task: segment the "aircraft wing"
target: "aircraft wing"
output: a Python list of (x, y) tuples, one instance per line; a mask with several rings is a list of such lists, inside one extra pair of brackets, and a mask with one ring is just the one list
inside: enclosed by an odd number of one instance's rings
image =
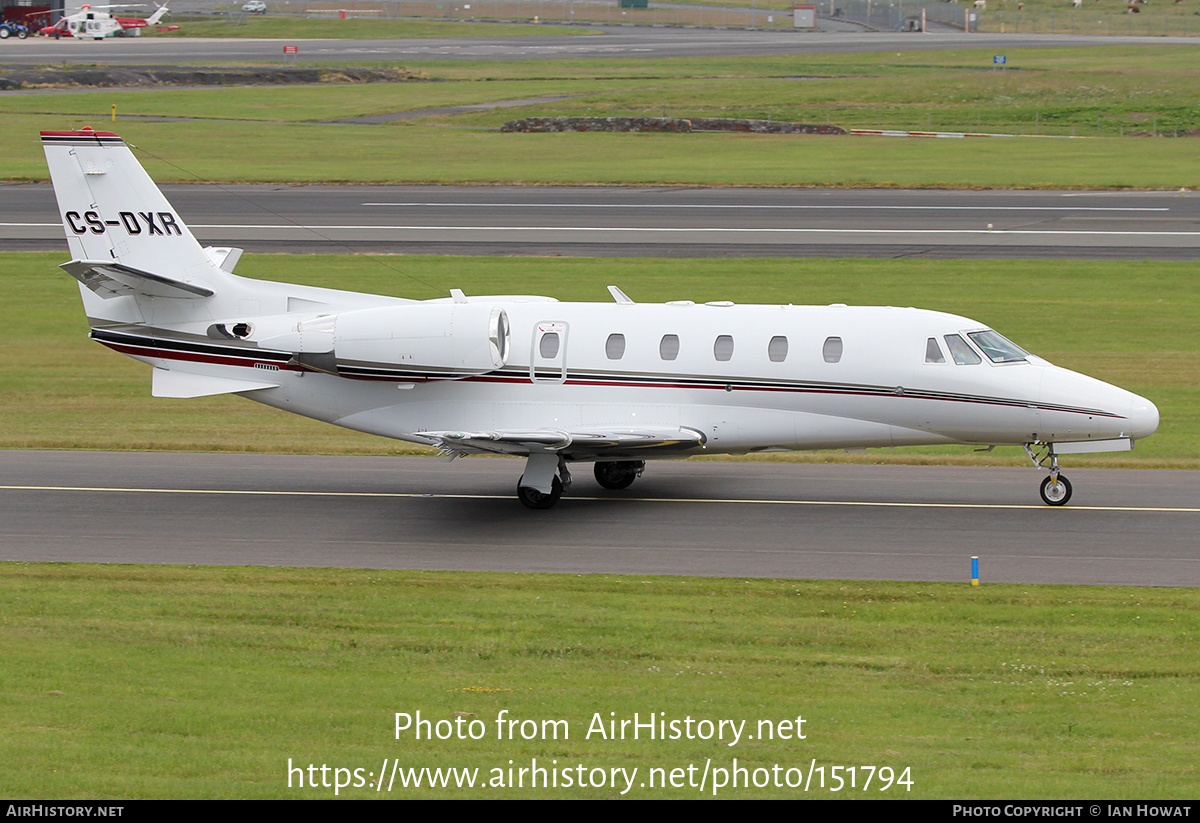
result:
[(682, 452), (703, 446), (707, 439), (700, 431), (684, 427), (670, 428), (651, 428), (635, 430), (627, 428), (597, 429), (570, 432), (554, 429), (541, 429), (525, 431), (507, 430), (472, 432), (456, 431), (422, 432), (418, 434), (447, 453), (464, 454), (485, 452), (516, 455), (551, 452), (559, 453), (570, 459), (592, 459), (598, 457), (627, 457), (635, 459), (665, 452)]

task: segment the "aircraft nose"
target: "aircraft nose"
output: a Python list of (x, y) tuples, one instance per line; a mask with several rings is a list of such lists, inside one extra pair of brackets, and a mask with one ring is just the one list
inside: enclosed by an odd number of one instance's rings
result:
[(1155, 432), (1160, 421), (1159, 412), (1155, 404), (1145, 398), (1135, 395), (1132, 401), (1129, 417), (1131, 429), (1130, 436), (1135, 440), (1149, 436)]

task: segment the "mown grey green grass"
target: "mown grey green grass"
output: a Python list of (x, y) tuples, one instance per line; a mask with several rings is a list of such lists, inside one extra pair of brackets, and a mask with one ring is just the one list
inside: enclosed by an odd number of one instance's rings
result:
[(596, 63), (530, 67), (413, 64), (425, 80), (354, 85), (111, 90), (10, 96), (0, 99), (0, 111), (74, 115), (109, 114), (116, 104), (119, 116), (205, 118), (196, 112), (213, 111), (213, 119), (313, 123), (343, 118), (546, 97), (564, 98), (515, 108), (445, 115), (421, 123), (494, 128), (517, 116), (600, 116), (739, 117), (818, 123), (857, 128), (878, 127), (1063, 135), (1098, 136), (1186, 134), (1200, 125), (1187, 90), (1200, 68), (1192, 49), (1165, 46), (1149, 65), (1141, 62), (1145, 48), (1108, 56), (1103, 69), (1099, 55), (1069, 63), (1048, 61), (1029, 49), (1009, 56), (1013, 66), (1006, 73), (986, 70), (990, 60), (978, 51), (933, 56), (932, 62), (889, 55), (887, 60), (857, 55), (857, 60), (830, 58), (786, 61), (779, 58), (744, 58), (742, 62), (654, 60), (614, 71)]
[[(115, 130), (145, 151), (139, 156), (158, 182), (217, 181), (475, 184), (557, 184), (765, 186), (846, 186), (865, 187), (1191, 189), (1200, 187), (1200, 160), (1190, 140), (1117, 139), (1064, 141), (1012, 138), (988, 140), (912, 140), (869, 138), (696, 134), (519, 134), (376, 126), (302, 126), (240, 123), (162, 123), (120, 122)], [(40, 129), (76, 128), (89, 123), (109, 126), (96, 118), (16, 115), (0, 120), (0, 138), (11, 138), (12, 152), (8, 180), (43, 180), (47, 174), (35, 136)]]
[[(12, 148), (3, 173), (6, 180), (44, 180), (46, 173), (35, 136), (38, 129), (111, 128), (168, 163), (148, 163), (157, 180), (485, 183), (956, 187), (965, 188), (1192, 188), (1200, 186), (1200, 158), (1187, 135), (1200, 131), (1200, 112), (1189, 93), (1200, 77), (1200, 49), (1166, 46), (1098, 49), (1010, 49), (1007, 72), (991, 72), (990, 55), (981, 50), (698, 60), (449, 62), (411, 64), (429, 80), (386, 85), (150, 90), (0, 96), (0, 137)], [(961, 140), (922, 140), (722, 134), (502, 134), (496, 130), (507, 119), (549, 115), (596, 116), (748, 117), (869, 128), (1017, 134), (1028, 136)], [(384, 125), (326, 125), (326, 121), (392, 113), (417, 115)], [(493, 104), (550, 97), (545, 102), (448, 114), (428, 111), (443, 106)], [(147, 122), (140, 117), (195, 117), (193, 122)]]
[[(380, 771), (385, 757), (411, 767), (501, 768), (542, 765), (639, 768), (724, 767), (810, 767), (857, 766), (858, 789), (838, 792), (754, 787), (722, 790), (717, 797), (1125, 799), (1194, 798), (1195, 708), (1200, 701), (1200, 664), (1194, 652), (1200, 621), (1195, 595), (1189, 590), (969, 584), (965, 553), (962, 584), (526, 575), (351, 570), (0, 564), (0, 647), (6, 674), (0, 697), (0, 793), (7, 797), (72, 799), (333, 797), (333, 789), (288, 789), (288, 763)], [(757, 739), (739, 741), (586, 739), (592, 720), (629, 719), (743, 719)], [(389, 794), (364, 787), (341, 791), (342, 798), (617, 797), (614, 789), (395, 789)], [(465, 712), (487, 725), (483, 740), (417, 740), (395, 732), (395, 713), (417, 713), (434, 722)], [(496, 740), (496, 716), (505, 709), (514, 720), (565, 720), (568, 738)], [(862, 791), (863, 766), (909, 768), (913, 787)], [(757, 740), (758, 721), (796, 721), (806, 739)], [(690, 798), (713, 796), (709, 790), (635, 788), (627, 797)]]
[[(990, 325), (1045, 358), (1143, 394), (1160, 406), (1161, 429), (1126, 456), (1073, 456), (1071, 463), (1200, 468), (1200, 346), (1193, 331), (1200, 323), (1200, 270), (1195, 263), (1129, 262), (759, 259), (678, 260), (317, 255), (246, 255), (237, 270), (247, 276), (417, 298), (439, 297), (456, 287), (475, 294), (540, 293), (566, 300), (609, 300), (605, 287), (615, 283), (639, 301), (731, 299), (743, 303), (833, 303), (916, 306), (962, 314)], [(251, 451), (325, 453), (383, 453), (400, 449), (401, 444), (316, 423), (232, 397), (166, 401), (149, 396), (149, 368), (88, 341), (75, 281), (55, 268), (65, 254), (9, 254), (0, 259), (0, 299), (15, 320), (10, 355), (0, 366), (0, 447)], [(870, 452), (869, 460), (968, 460), (1020, 464), (1026, 457), (1016, 447), (984, 458), (963, 447)], [(96, 426), (97, 420), (121, 419), (121, 427)]]

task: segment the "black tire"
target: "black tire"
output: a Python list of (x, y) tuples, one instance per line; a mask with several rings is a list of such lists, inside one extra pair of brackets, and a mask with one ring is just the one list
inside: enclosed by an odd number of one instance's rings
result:
[(550, 509), (561, 499), (563, 488), (561, 480), (555, 475), (552, 484), (552, 490), (550, 494), (545, 494), (535, 489), (518, 484), (517, 494), (522, 504), (531, 509)]
[(6, 28), (0, 28), (0, 39), (8, 39), (11, 35), (11, 31)]
[(645, 466), (644, 461), (599, 461), (594, 464), (594, 477), (602, 488), (613, 490), (619, 490), (627, 488), (633, 483)]
[(1043, 480), (1040, 489), (1041, 497), (1046, 504), (1052, 506), (1064, 506), (1070, 499), (1073, 491), (1071, 484), (1067, 478), (1060, 474), (1057, 478), (1057, 484), (1054, 477), (1048, 476)]
[(28, 32), (26, 31), (22, 31), (18, 32), (18, 39), (22, 40), (27, 38), (28, 36)]

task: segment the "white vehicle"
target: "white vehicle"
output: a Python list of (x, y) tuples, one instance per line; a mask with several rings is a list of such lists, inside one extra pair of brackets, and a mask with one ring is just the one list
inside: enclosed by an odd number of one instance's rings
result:
[(569, 464), (592, 461), (596, 480), (607, 489), (627, 488), (642, 472), (647, 460), (701, 454), (942, 444), (1023, 445), (1035, 465), (1048, 470), (1040, 495), (1050, 505), (1066, 504), (1072, 485), (1059, 473), (1058, 454), (1126, 450), (1158, 428), (1158, 409), (1144, 397), (1043, 361), (974, 319), (914, 308), (670, 303), (638, 304), (611, 285), (612, 303), (564, 303), (537, 296), (468, 296), (455, 289), (445, 298), (421, 301), (246, 279), (233, 273), (240, 249), (202, 248), (117, 134), (85, 130), (41, 133), (72, 259), (61, 267), (78, 280), (93, 340), (152, 366), (152, 394), (180, 398), (229, 393), (344, 427), (436, 447), (451, 456), (487, 452), (526, 456), (517, 496), (530, 508), (550, 508), (570, 483)]
[(251, 0), (241, 7), (241, 11), (252, 14), (265, 14), (267, 10), (266, 4), (261, 0)]
[(123, 16), (112, 14), (102, 9), (130, 9), (143, 7), (135, 4), (97, 5), (84, 4), (74, 13), (64, 16), (54, 24), (40, 29), (39, 34), (56, 38), (67, 37), (100, 40), (113, 36), (137, 36), (140, 29), (157, 24), (168, 11), (166, 4), (157, 7), (155, 12), (147, 18)]

